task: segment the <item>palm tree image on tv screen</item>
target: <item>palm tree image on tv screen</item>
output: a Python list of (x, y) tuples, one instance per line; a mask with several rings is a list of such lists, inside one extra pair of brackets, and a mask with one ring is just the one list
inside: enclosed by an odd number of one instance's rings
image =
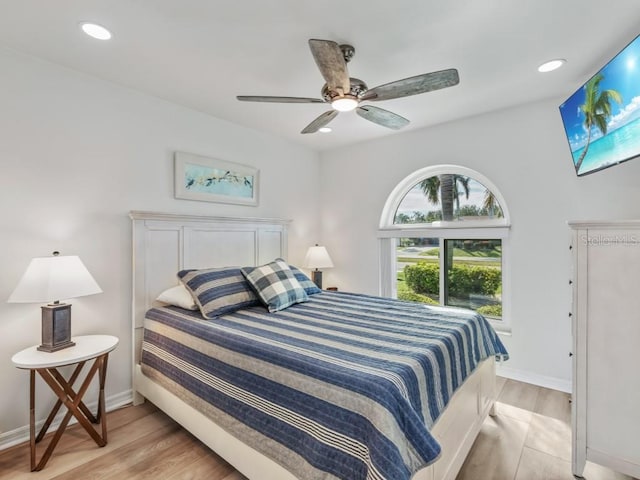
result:
[(599, 90), (599, 86), (604, 77), (599, 73), (586, 83), (584, 90), (585, 92), (585, 102), (580, 108), (584, 116), (584, 127), (587, 132), (587, 138), (586, 143), (575, 166), (577, 172), (579, 172), (589, 148), (593, 127), (597, 127), (603, 136), (607, 134), (608, 122), (611, 116), (611, 99), (620, 104), (622, 103), (622, 98), (619, 92), (611, 89), (602, 91)]
[(580, 176), (600, 170), (640, 156), (640, 37), (637, 37), (560, 106), (560, 112), (571, 152), (576, 174)]

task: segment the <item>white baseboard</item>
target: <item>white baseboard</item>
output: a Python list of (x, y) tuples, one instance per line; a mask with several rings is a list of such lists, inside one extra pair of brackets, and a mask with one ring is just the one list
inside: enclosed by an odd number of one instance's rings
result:
[(543, 387), (568, 393), (572, 393), (572, 382), (569, 380), (537, 374), (508, 367), (501, 364), (497, 364), (496, 373), (499, 376), (515, 380)]
[[(18, 444), (29, 441), (29, 424), (16, 429), (0, 434), (0, 451)], [(132, 390), (127, 391), (105, 398), (105, 408), (107, 412), (117, 409), (132, 402)], [(51, 432), (57, 429), (66, 413), (66, 409), (63, 407), (54, 420), (48, 431)], [(97, 408), (97, 400), (86, 405), (93, 413)], [(36, 422), (36, 433), (41, 428), (45, 420), (43, 419)], [(70, 425), (78, 422), (73, 416), (69, 422)]]

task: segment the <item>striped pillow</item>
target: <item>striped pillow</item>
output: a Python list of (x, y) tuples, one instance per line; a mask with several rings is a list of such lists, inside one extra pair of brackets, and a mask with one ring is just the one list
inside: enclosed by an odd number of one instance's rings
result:
[(183, 270), (178, 272), (178, 276), (185, 287), (190, 291), (202, 314), (205, 318), (210, 319), (251, 306), (260, 305), (260, 301), (238, 267), (225, 267), (196, 270)]
[(312, 295), (314, 294), (321, 293), (322, 290), (300, 270), (296, 266), (289, 265), (289, 266), (295, 277), (308, 295)]
[(281, 259), (276, 260), (260, 267), (245, 267), (241, 269), (247, 280), (251, 284), (270, 312), (278, 311), (297, 303), (305, 302), (309, 299), (303, 287), (302, 287), (285, 261)]

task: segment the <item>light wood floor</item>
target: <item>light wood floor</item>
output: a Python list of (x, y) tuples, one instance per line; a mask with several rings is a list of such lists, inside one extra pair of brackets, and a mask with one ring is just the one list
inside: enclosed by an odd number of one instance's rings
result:
[[(100, 449), (77, 424), (66, 431), (48, 464), (42, 472), (29, 473), (29, 448), (27, 443), (0, 452), (0, 480), (106, 480), (110, 479), (125, 480), (247, 480), (228, 464), (150, 404), (135, 407), (127, 407), (108, 414), (108, 445)], [(498, 377), (499, 395), (498, 416), (487, 420), (456, 480), (573, 480), (570, 465), (571, 444), (570, 439), (570, 407), (568, 394)], [(621, 480), (630, 478), (588, 462), (584, 477), (590, 480)]]

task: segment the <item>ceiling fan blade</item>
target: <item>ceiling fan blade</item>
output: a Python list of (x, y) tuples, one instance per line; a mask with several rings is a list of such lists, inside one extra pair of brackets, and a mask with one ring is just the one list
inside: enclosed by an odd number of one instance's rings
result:
[(341, 90), (342, 94), (350, 93), (350, 81), (346, 63), (342, 51), (337, 43), (332, 41), (326, 40), (310, 39), (309, 44), (312, 54), (317, 65), (330, 90)]
[(322, 127), (328, 124), (331, 120), (337, 116), (339, 112), (336, 110), (330, 110), (325, 112), (319, 116), (315, 119), (301, 131), (302, 134), (315, 133)]
[(392, 82), (369, 89), (361, 99), (366, 100), (376, 101), (392, 99), (414, 95), (453, 86), (459, 84), (459, 77), (456, 69), (445, 70), (424, 74)]
[(391, 129), (398, 130), (410, 123), (410, 121), (403, 117), (392, 112), (370, 105), (360, 106), (356, 109), (356, 113), (363, 118), (377, 124)]
[(237, 96), (236, 98), (241, 101), (260, 102), (283, 103), (326, 103), (321, 99), (301, 97), (291, 97), (269, 96)]

